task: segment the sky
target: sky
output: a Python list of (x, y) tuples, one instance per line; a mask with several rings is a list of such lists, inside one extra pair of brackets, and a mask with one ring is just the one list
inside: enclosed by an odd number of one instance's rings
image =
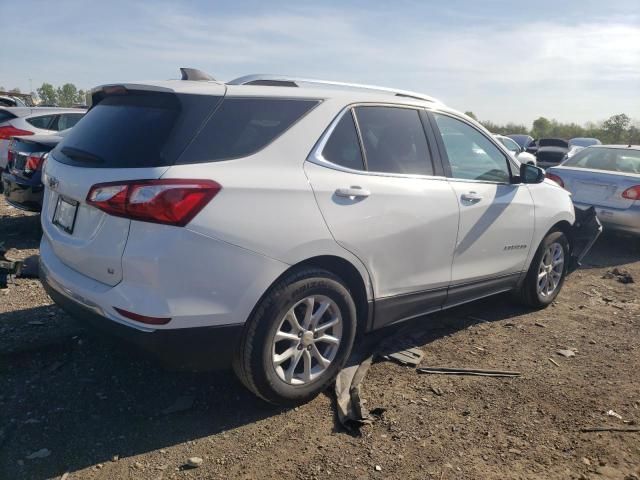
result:
[(511, 121), (528, 125), (539, 116), (580, 123), (600, 121), (623, 111), (640, 122), (640, 0), (501, 0), (289, 1), (199, 1), (129, 0), (94, 1), (88, 0), (22, 1), (0, 0), (3, 21), (0, 54), (0, 86), (28, 91), (46, 82), (57, 85), (70, 82), (83, 89), (120, 81), (179, 78), (179, 67), (196, 67), (223, 81), (251, 73), (272, 73), (385, 86), (426, 93), (459, 110), (474, 112), (480, 119), (503, 123)]

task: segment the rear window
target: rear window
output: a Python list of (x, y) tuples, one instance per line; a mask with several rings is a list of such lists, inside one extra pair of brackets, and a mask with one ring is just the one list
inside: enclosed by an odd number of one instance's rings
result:
[(173, 165), (204, 120), (215, 108), (221, 97), (201, 95), (180, 95), (164, 93), (134, 92), (126, 94), (107, 97), (91, 109), (55, 149), (51, 155), (58, 161), (77, 166), (99, 168), (137, 168)]
[(77, 113), (71, 114), (63, 114), (59, 115), (56, 122), (52, 125), (52, 129), (59, 131), (65, 130), (74, 126), (83, 116), (83, 114)]
[(538, 142), (538, 146), (541, 147), (555, 147), (568, 148), (568, 142), (562, 139), (547, 138), (545, 139), (540, 139)]
[(308, 100), (273, 98), (226, 98), (179, 160), (180, 164), (220, 161), (249, 156), (259, 151), (272, 142), (315, 106), (319, 104), (317, 100)]
[(583, 168), (601, 170), (613, 172), (640, 174), (640, 151), (629, 149), (588, 148), (576, 154), (565, 162), (563, 166), (578, 168)]

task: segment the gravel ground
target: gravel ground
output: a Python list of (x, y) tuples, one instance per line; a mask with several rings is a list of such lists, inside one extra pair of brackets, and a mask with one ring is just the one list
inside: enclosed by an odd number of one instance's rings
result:
[[(328, 393), (296, 409), (280, 409), (263, 403), (244, 390), (229, 372), (199, 373), (167, 372), (128, 346), (86, 329), (54, 306), (35, 279), (19, 279), (0, 293), (0, 479), (78, 478), (89, 479), (236, 478), (476, 479), (481, 478), (636, 479), (640, 478), (640, 433), (582, 433), (581, 428), (598, 426), (629, 427), (640, 424), (640, 302), (638, 286), (602, 277), (612, 267), (626, 268), (640, 283), (640, 239), (604, 234), (586, 260), (586, 266), (570, 277), (556, 303), (544, 311), (532, 312), (512, 305), (507, 297), (501, 296), (414, 321), (408, 328), (422, 337), (423, 365), (511, 369), (523, 372), (520, 378), (495, 378), (425, 375), (388, 362), (374, 363), (362, 388), (369, 407), (386, 409), (380, 419), (354, 436), (337, 426), (332, 397)], [(24, 259), (37, 253), (39, 217), (10, 208), (0, 199), (0, 242), (11, 248), (7, 256)], [(189, 458), (196, 456), (204, 461), (197, 469), (184, 468)], [(560, 349), (573, 349), (576, 355), (566, 359), (555, 352)], [(623, 418), (608, 416), (609, 409)]]

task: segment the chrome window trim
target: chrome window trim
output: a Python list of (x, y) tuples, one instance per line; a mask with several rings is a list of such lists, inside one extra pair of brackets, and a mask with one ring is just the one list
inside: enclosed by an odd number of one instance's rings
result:
[(362, 156), (365, 168), (367, 167), (366, 154), (362, 142), (356, 115), (352, 112), (354, 108), (361, 106), (375, 106), (384, 107), (403, 108), (415, 110), (429, 110), (422, 106), (416, 106), (401, 104), (374, 102), (357, 102), (343, 107), (324, 132), (308, 156), (306, 160), (317, 165), (346, 173), (380, 177), (420, 179), (426, 179), (446, 181), (448, 177), (432, 175), (407, 174), (384, 172), (377, 172), (366, 170), (356, 170), (345, 167), (332, 162), (323, 157), (322, 152), (329, 138), (344, 115), (348, 113), (352, 115), (358, 134), (358, 141)]

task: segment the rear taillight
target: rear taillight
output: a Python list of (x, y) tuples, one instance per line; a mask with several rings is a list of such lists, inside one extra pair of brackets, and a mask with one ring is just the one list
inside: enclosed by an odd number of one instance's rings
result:
[(564, 189), (564, 185), (565, 186), (563, 181), (560, 176), (556, 175), (552, 173), (547, 172), (545, 177), (555, 182)]
[(27, 157), (25, 163), (24, 169), (25, 173), (30, 174), (34, 173), (42, 167), (43, 162), (46, 152), (38, 152), (36, 153), (30, 153)]
[(34, 132), (29, 131), (16, 128), (12, 126), (4, 126), (0, 128), (0, 140), (4, 139), (8, 139), (14, 136), (34, 135)]
[(634, 200), (640, 200), (640, 185), (636, 185), (626, 189), (622, 194), (622, 197), (627, 199)]
[(160, 179), (158, 180), (140, 180), (124, 182), (113, 182), (97, 184), (91, 187), (86, 199), (87, 203), (111, 215), (118, 216), (140, 221), (180, 226), (186, 226), (222, 188), (217, 182), (208, 180)]

